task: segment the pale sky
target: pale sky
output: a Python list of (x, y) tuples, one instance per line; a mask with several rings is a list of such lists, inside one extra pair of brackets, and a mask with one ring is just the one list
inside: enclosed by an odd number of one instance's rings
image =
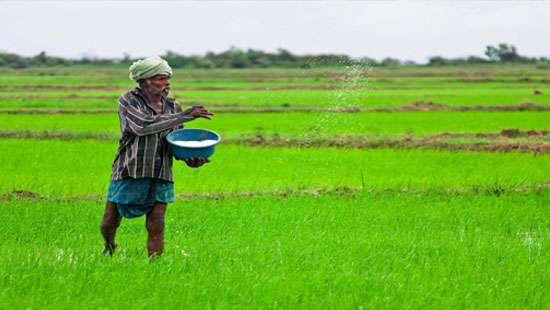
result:
[(504, 42), (515, 44), (520, 54), (527, 56), (550, 56), (550, 2), (423, 2), (309, 1), (305, 2), (291, 1), (215, 1), (187, 2), (165, 1), (160, 2), (134, 1), (103, 2), (99, 1), (0, 1), (0, 50), (29, 56), (44, 51), (52, 55), (77, 58), (84, 55), (103, 57), (121, 57), (125, 52), (135, 57), (163, 54), (167, 49), (184, 54), (203, 54), (209, 51), (220, 52), (232, 46), (273, 51), (280, 47), (297, 54), (342, 53), (357, 57), (365, 56), (380, 59), (387, 56), (424, 62), (431, 56), (457, 57), (471, 55), (482, 56), (486, 45)]

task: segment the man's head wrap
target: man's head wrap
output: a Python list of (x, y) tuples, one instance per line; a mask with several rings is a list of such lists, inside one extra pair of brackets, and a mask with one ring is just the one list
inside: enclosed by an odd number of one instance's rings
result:
[(145, 59), (139, 60), (135, 62), (130, 66), (129, 71), (129, 76), (131, 80), (137, 81), (155, 76), (161, 74), (165, 75), (172, 76), (172, 70), (166, 61), (161, 58), (157, 56), (153, 56)]

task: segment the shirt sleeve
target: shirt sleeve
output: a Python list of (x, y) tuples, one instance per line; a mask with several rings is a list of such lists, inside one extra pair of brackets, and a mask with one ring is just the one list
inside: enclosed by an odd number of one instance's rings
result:
[(182, 122), (192, 121), (195, 117), (191, 116), (187, 111), (170, 114), (149, 115), (142, 112), (138, 109), (131, 105), (127, 98), (123, 96), (119, 100), (119, 115), (121, 123), (122, 131), (130, 132), (138, 136), (143, 136), (153, 134), (172, 128), (180, 126)]
[[(183, 111), (181, 106), (182, 105), (177, 102), (174, 101), (174, 105), (175, 111), (176, 113), (181, 112), (186, 113), (190, 113), (190, 112), (192, 108), (188, 109), (185, 110), (187, 111)], [(177, 129), (181, 129), (184, 128), (183, 124), (180, 124), (177, 128)]]

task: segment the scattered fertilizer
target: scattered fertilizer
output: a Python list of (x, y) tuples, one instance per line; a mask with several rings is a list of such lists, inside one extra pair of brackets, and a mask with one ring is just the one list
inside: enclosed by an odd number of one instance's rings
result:
[(215, 140), (203, 140), (199, 141), (173, 141), (173, 144), (184, 147), (190, 147), (194, 148), (201, 147), (208, 147), (213, 145), (217, 143), (219, 141)]

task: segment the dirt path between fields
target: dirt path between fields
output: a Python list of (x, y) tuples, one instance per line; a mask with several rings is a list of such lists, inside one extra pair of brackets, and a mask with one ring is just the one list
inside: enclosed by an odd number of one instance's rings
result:
[[(379, 78), (369, 82), (369, 85), (352, 85), (341, 84), (331, 85), (330, 83), (338, 83), (347, 82), (345, 74), (344, 76), (332, 76), (323, 81), (329, 84), (320, 84), (315, 85), (305, 84), (297, 84), (296, 81), (288, 81), (288, 85), (254, 85), (232, 86), (173, 86), (172, 90), (191, 91), (223, 91), (234, 90), (238, 91), (255, 90), (271, 90), (275, 91), (284, 90), (382, 90), (386, 89), (391, 90), (434, 89), (464, 88), (462, 85), (454, 86), (453, 83), (500, 83), (517, 84), (515, 85), (507, 85), (506, 88), (512, 88), (523, 89), (536, 88), (534, 84), (550, 84), (550, 78), (532, 78), (528, 77), (513, 79), (502, 79), (479, 77), (469, 77), (444, 80), (439, 82), (441, 85), (434, 86), (426, 85), (409, 86), (397, 85), (388, 85), (378, 86), (377, 83), (402, 83), (401, 81), (387, 78)], [(108, 85), (38, 85), (0, 85), (0, 92), (9, 92), (13, 91), (18, 92), (71, 91), (91, 90), (102, 91), (126, 91), (132, 87), (122, 85), (118, 86)], [(280, 79), (262, 79), (242, 79), (246, 82), (260, 84), (266, 82), (276, 81)], [(208, 81), (198, 80), (196, 82), (206, 83)]]
[[(411, 188), (395, 188), (379, 189), (343, 186), (333, 187), (302, 189), (268, 190), (223, 193), (219, 192), (203, 193), (180, 193), (176, 195), (175, 201), (204, 200), (219, 200), (241, 198), (268, 197), (280, 197), (285, 198), (305, 196), (315, 197), (319, 197), (323, 195), (354, 198), (359, 195), (366, 195), (375, 196), (412, 194), (415, 195), (440, 195), (444, 196), (471, 195), (499, 196), (507, 194), (518, 194), (545, 193), (550, 190), (550, 183), (537, 184), (539, 185), (523, 186), (515, 185), (509, 186), (497, 184), (481, 185), (474, 185), (470, 187), (462, 188), (431, 188), (427, 189)], [(106, 195), (100, 194), (54, 196), (42, 194), (26, 190), (14, 190), (10, 192), (0, 193), (0, 202), (8, 202), (17, 200), (24, 201), (54, 201), (52, 202), (94, 201), (100, 203), (104, 203)]]
[[(279, 106), (258, 106), (254, 107), (236, 103), (219, 103), (213, 102), (209, 103), (189, 102), (185, 103), (185, 106), (198, 105), (203, 105), (210, 108), (214, 113), (275, 113), (298, 112), (339, 113), (380, 112), (396, 112), (441, 111), (462, 112), (475, 111), (498, 112), (537, 111), (550, 111), (550, 104), (544, 104), (526, 103), (507, 105), (453, 105), (436, 103), (429, 101), (418, 101), (410, 104), (392, 107), (349, 107), (333, 108), (313, 107), (296, 104), (286, 104)], [(117, 109), (100, 108), (82, 109), (66, 108), (61, 109), (57, 108), (14, 108), (12, 109), (0, 109), (0, 114), (98, 114), (117, 113)]]
[[(322, 147), (365, 149), (387, 148), (396, 149), (428, 149), (460, 151), (499, 152), (522, 152), (538, 154), (550, 154), (550, 130), (533, 130), (525, 131), (513, 128), (505, 129), (498, 133), (444, 133), (422, 136), (415, 136), (406, 134), (383, 136), (376, 135), (344, 136), (313, 138), (286, 138), (279, 135), (267, 136), (249, 134), (240, 137), (224, 139), (223, 144), (234, 144), (255, 147), (317, 148)], [(97, 140), (114, 141), (118, 140), (118, 134), (106, 133), (78, 133), (62, 131), (11, 131), (5, 130), (0, 132), (0, 138), (32, 139), (79, 140)]]

